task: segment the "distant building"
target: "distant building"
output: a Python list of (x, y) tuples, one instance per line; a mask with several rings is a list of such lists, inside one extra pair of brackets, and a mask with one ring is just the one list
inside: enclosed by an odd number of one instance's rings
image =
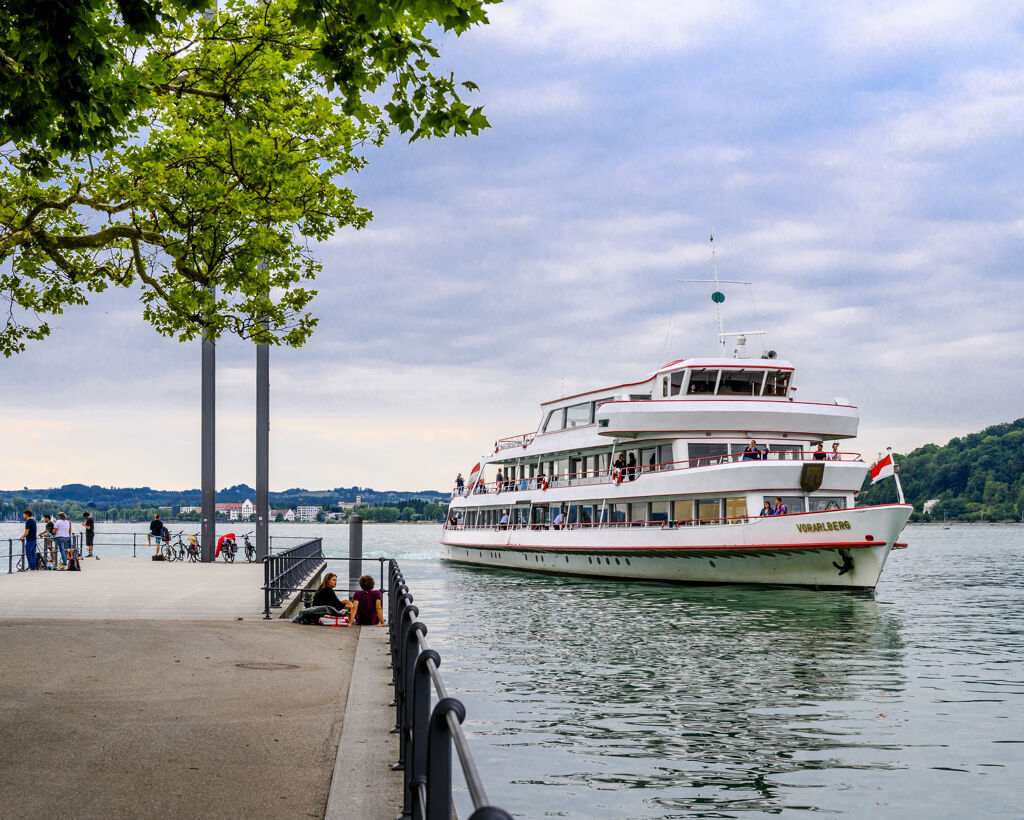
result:
[(244, 521), (245, 520), (250, 520), (255, 514), (255, 507), (253, 503), (250, 499), (247, 499), (241, 503), (240, 513)]
[(283, 521), (296, 521), (296, 513), (294, 509), (289, 509), (284, 512)]
[(940, 499), (932, 499), (924, 502), (923, 509), (923, 513), (927, 514), (932, 512), (936, 506), (940, 503)]
[(317, 515), (321, 512), (322, 508), (321, 506), (298, 506), (295, 511), (295, 520), (309, 522), (315, 522), (317, 519)]

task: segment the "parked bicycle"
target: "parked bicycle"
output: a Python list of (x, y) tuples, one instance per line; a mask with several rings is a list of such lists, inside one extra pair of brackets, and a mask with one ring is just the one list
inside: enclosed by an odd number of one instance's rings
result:
[[(182, 556), (177, 548), (177, 546), (169, 540), (164, 541), (161, 547), (161, 551), (166, 561), (171, 562), (182, 559)], [(180, 532), (179, 534), (179, 543), (180, 541)]]
[(236, 553), (238, 548), (234, 533), (229, 533), (222, 536), (218, 540), (218, 550), (226, 563), (233, 563)]
[(255, 562), (256, 558), (256, 550), (249, 537), (253, 533), (246, 533), (242, 536), (244, 543), (244, 548), (246, 561), (250, 563)]
[(198, 562), (201, 557), (201, 553), (198, 538), (198, 533), (190, 534), (188, 542), (185, 548), (185, 556), (188, 562), (193, 563)]

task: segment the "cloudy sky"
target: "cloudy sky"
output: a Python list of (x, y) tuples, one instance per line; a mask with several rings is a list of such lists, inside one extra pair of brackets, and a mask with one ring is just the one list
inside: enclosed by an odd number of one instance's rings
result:
[[(320, 328), (302, 351), (272, 351), (271, 488), (359, 486), (405, 490), (446, 488), (500, 437), (536, 428), (541, 400), (640, 377), (670, 359), (714, 353), (716, 325), (707, 290), (675, 281), (711, 276), (708, 234), (715, 233), (720, 276), (753, 281), (754, 313), (744, 291), (729, 291), (725, 324), (745, 331), (755, 321), (768, 332), (766, 344), (796, 364), (801, 399), (848, 398), (861, 408), (858, 450), (872, 457), (887, 445), (903, 451), (1024, 415), (1024, 12), (1018, 2), (847, 2), (835, 4), (578, 0), (509, 0), (492, 11), (492, 23), (446, 45), (447, 65), (477, 82), (492, 128), (484, 137), (413, 144), (393, 138), (349, 184), (376, 216), (370, 228), (340, 234), (321, 247)], [(53, 336), (2, 367), (0, 489), (82, 483), (179, 488), (199, 486), (199, 345), (165, 341), (147, 327), (133, 293), (105, 294), (62, 318)], [(254, 481), (254, 349), (228, 338), (218, 345), (218, 486)]]

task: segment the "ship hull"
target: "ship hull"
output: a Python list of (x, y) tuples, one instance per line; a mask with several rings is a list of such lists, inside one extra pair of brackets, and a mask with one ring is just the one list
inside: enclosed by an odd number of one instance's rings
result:
[(822, 512), (766, 517), (730, 525), (618, 527), (564, 527), (560, 529), (521, 529), (466, 528), (446, 529), (442, 540), (444, 561), (547, 573), (686, 583), (767, 584), (856, 589), (874, 589), (887, 559), (913, 508), (908, 505), (886, 505)]

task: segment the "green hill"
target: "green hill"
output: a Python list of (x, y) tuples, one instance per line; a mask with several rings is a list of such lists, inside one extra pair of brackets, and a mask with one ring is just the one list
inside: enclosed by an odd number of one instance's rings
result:
[[(943, 446), (928, 444), (905, 455), (895, 455), (906, 499), (916, 508), (912, 520), (1003, 521), (1020, 521), (1024, 510), (1024, 418), (1012, 422), (991, 426), (980, 432), (953, 439)], [(887, 479), (872, 486), (868, 478), (858, 498), (858, 504), (875, 504), (897, 501), (895, 482)], [(922, 512), (927, 500), (939, 501), (927, 515)]]

